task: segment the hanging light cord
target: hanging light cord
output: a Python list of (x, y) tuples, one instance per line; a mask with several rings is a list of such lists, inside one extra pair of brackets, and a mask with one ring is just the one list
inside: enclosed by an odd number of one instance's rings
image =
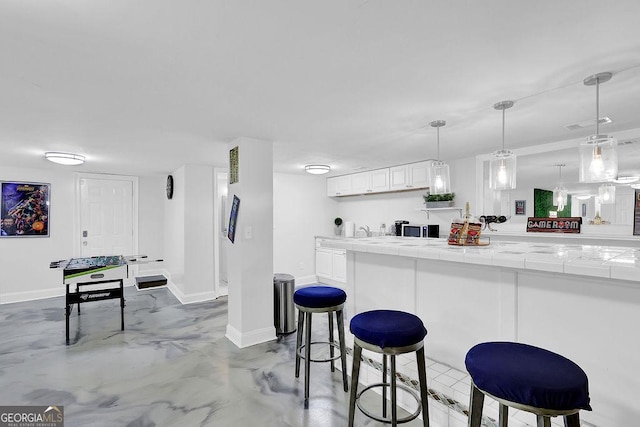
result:
[(439, 139), (439, 131), (440, 127), (437, 127), (437, 159), (439, 162), (440, 158)]
[(505, 108), (503, 108), (502, 111), (502, 149), (504, 152), (505, 146)]
[(596, 129), (596, 146), (598, 143), (598, 139), (597, 135), (599, 135), (599, 89), (600, 77), (596, 78)]

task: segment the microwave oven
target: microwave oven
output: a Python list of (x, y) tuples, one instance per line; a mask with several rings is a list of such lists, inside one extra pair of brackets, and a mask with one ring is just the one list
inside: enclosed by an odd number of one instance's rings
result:
[(409, 237), (422, 237), (439, 238), (439, 225), (409, 224), (402, 224), (402, 236)]

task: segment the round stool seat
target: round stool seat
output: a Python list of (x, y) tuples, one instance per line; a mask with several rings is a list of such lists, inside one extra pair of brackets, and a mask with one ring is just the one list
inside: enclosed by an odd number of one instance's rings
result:
[(308, 286), (296, 290), (294, 294), (294, 303), (303, 307), (315, 308), (332, 307), (340, 305), (346, 301), (346, 293), (341, 289), (329, 286)]
[(382, 348), (389, 347), (402, 347), (414, 345), (422, 341), (428, 332), (420, 318), (412, 314), (400, 311), (390, 310), (374, 310), (361, 313), (353, 317), (350, 324), (350, 331), (359, 339), (365, 342)]
[(592, 410), (589, 405), (588, 380), (586, 374), (577, 364), (562, 356), (547, 350), (521, 343), (507, 342), (489, 342), (476, 345), (468, 351), (465, 360), (466, 368), (477, 388), (495, 397), (528, 406), (560, 411), (578, 409)]

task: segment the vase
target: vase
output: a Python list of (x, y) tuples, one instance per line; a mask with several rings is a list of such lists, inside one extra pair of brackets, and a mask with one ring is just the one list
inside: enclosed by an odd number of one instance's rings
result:
[(334, 229), (335, 236), (341, 236), (342, 232), (342, 226), (335, 226)]

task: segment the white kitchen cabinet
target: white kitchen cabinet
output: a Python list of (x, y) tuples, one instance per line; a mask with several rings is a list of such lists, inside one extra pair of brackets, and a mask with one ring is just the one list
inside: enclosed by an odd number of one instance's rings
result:
[(333, 254), (334, 250), (330, 249), (320, 248), (316, 248), (316, 275), (320, 277), (324, 277), (331, 278), (333, 275)]
[(346, 273), (347, 269), (346, 264), (346, 250), (333, 250), (332, 259), (333, 279), (340, 282), (346, 283)]
[(346, 251), (342, 249), (333, 249), (316, 247), (316, 275), (320, 278), (325, 278), (339, 282), (346, 283)]
[(429, 169), (432, 161), (425, 161), (410, 164), (397, 166), (389, 168), (390, 172), (390, 190), (408, 190), (425, 188), (429, 188)]
[(370, 171), (362, 172), (351, 175), (352, 178), (351, 183), (351, 194), (367, 194), (379, 192), (389, 191), (389, 168), (384, 168)]
[(349, 195), (354, 193), (352, 190), (352, 175), (344, 175), (335, 177), (327, 178), (327, 195), (331, 197)]

